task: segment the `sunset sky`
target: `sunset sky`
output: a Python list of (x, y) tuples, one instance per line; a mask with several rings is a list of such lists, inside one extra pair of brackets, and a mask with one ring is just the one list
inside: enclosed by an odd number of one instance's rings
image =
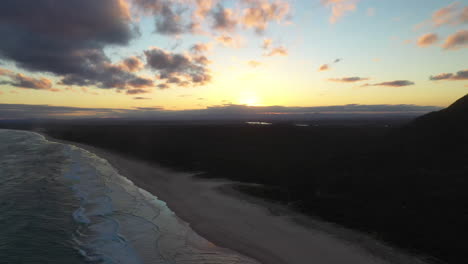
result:
[(235, 1), (201, 0), (180, 0), (176, 1), (156, 0), (3, 0), (0, 9), (0, 104), (14, 104), (131, 109), (152, 107), (169, 110), (200, 109), (215, 106), (229, 105), (306, 107), (354, 104), (374, 105), (379, 104), (409, 104), (429, 106), (446, 106), (468, 92), (468, 1), (426, 0), (242, 0)]

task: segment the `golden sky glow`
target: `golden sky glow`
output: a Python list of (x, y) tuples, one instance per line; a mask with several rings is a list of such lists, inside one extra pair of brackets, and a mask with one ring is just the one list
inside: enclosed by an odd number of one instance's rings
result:
[[(0, 104), (14, 104), (68, 106), (90, 108), (114, 108), (159, 107), (170, 110), (203, 109), (212, 106), (237, 104), (251, 106), (316, 106), (358, 104), (374, 105), (383, 104), (405, 104), (446, 106), (468, 92), (468, 46), (465, 14), (468, 7), (464, 2), (432, 0), (424, 1), (424, 5), (401, 0), (391, 1), (350, 0), (330, 1), (255, 0), (242, 2), (234, 1), (168, 1), (173, 12), (183, 5), (186, 11), (178, 14), (178, 20), (162, 12), (154, 5), (132, 0), (112, 0), (106, 9), (89, 14), (82, 14), (74, 21), (64, 21), (60, 24), (46, 19), (43, 15), (75, 13), (80, 10), (69, 10), (66, 5), (57, 4), (56, 9), (37, 10), (32, 7), (24, 7), (19, 11), (9, 6), (4, 9), (11, 13), (26, 12), (0, 24), (12, 28), (18, 27), (17, 32), (0, 32), (16, 43), (0, 44)], [(47, 47), (42, 50), (28, 44), (25, 37), (34, 38), (39, 35), (45, 37)], [(57, 61), (45, 60), (40, 52), (57, 57)], [(135, 23), (139, 30), (137, 35), (130, 23)], [(34, 21), (40, 19), (44, 22), (38, 27)], [(89, 3), (83, 4), (83, 10), (89, 10)], [(188, 24), (197, 26), (189, 29)]]

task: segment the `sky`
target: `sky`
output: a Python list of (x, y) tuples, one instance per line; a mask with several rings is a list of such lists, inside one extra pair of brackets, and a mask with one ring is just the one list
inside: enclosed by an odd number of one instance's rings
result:
[[(226, 108), (237, 106), (266, 109), (270, 106), (281, 106), (287, 109), (355, 104), (373, 106), (379, 112), (381, 105), (401, 105), (445, 107), (468, 93), (468, 1), (432, 0), (202, 0), (35, 0), (3, 0), (0, 9), (0, 103), (0, 109), (22, 105), (33, 117), (34, 106), (64, 107), (90, 109), (122, 109), (130, 112), (148, 109), (171, 111)], [(72, 115), (89, 115), (94, 111), (76, 111)]]

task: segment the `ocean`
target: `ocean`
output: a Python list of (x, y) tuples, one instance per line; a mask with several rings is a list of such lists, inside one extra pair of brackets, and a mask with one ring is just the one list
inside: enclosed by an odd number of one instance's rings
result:
[(106, 160), (75, 146), (48, 141), (41, 135), (32, 132), (9, 130), (0, 130), (0, 263), (17, 264), (63, 263), (72, 264), (85, 263), (162, 264), (185, 263), (202, 264), (232, 264), (237, 263), (248, 264), (257, 262), (232, 251), (218, 247), (200, 236), (191, 229), (190, 225), (179, 218), (167, 206), (165, 202), (135, 185), (116, 170)]

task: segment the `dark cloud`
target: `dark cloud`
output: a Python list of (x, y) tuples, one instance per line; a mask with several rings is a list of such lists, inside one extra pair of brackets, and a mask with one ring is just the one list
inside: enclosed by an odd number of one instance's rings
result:
[(362, 85), (363, 87), (368, 86), (382, 86), (393, 87), (397, 87), (410, 86), (415, 84), (416, 83), (406, 80), (398, 80), (394, 81), (384, 82), (373, 84), (366, 84)]
[(138, 88), (136, 89), (130, 89), (126, 91), (126, 94), (130, 95), (134, 95), (139, 94), (149, 93), (149, 91), (144, 89)]
[(330, 81), (335, 82), (348, 83), (352, 83), (356, 82), (369, 80), (369, 78), (355, 77), (345, 77), (343, 78), (332, 78), (327, 80)]
[(157, 87), (162, 90), (170, 88), (170, 86), (166, 83), (160, 83), (162, 84), (158, 84)]
[(468, 30), (461, 30), (448, 37), (443, 45), (443, 48), (447, 50), (455, 50), (468, 47)]
[(164, 35), (178, 35), (187, 33), (191, 33), (193, 28), (193, 24), (190, 20), (186, 21), (188, 16), (183, 15), (187, 12), (187, 6), (180, 3), (174, 1), (164, 0), (133, 0), (133, 5), (140, 13), (144, 15), (148, 15), (153, 17), (155, 22), (155, 32)]
[(136, 77), (136, 78), (129, 80), (128, 83), (129, 86), (137, 88), (141, 88), (152, 87), (153, 85), (153, 80), (145, 78), (140, 77)]
[(171, 83), (180, 84), (203, 85), (209, 82), (211, 79), (207, 65), (210, 61), (204, 56), (192, 56), (185, 54), (180, 54), (168, 52), (158, 48), (152, 48), (154, 49), (144, 51), (146, 57), (147, 63), (151, 69), (160, 73), (159, 79), (165, 81), (166, 86), (157, 86), (162, 89), (168, 88), (167, 84)]
[(135, 72), (141, 70), (144, 66), (143, 62), (137, 57), (133, 56), (125, 59), (121, 62), (119, 66), (125, 71), (130, 72)]
[(433, 76), (429, 76), (431, 77), (429, 78), (431, 81), (448, 80), (454, 80), (452, 81), (461, 80), (468, 80), (468, 70), (461, 70), (463, 71), (459, 71), (455, 74), (451, 73), (444, 73)]
[(376, 116), (401, 115), (420, 115), (428, 112), (440, 110), (440, 107), (430, 106), (404, 105), (360, 105), (354, 104), (346, 105), (315, 107), (254, 106), (236, 105), (231, 104), (216, 106), (211, 106), (204, 109), (172, 111), (157, 107), (142, 107), (131, 109), (87, 108), (64, 107), (41, 105), (0, 104), (0, 119), (44, 118), (77, 118), (78, 116), (91, 118), (108, 117), (131, 118), (141, 118), (158, 120), (193, 120), (194, 118), (201, 119), (235, 119), (268, 118), (273, 119), (277, 118), (281, 119), (288, 118), (309, 119), (354, 117), (374, 115)]
[(224, 8), (221, 4), (218, 4), (216, 8), (211, 12), (211, 15), (213, 19), (213, 23), (212, 28), (216, 30), (227, 31), (233, 31), (236, 27), (238, 23), (237, 19), (235, 18), (232, 10), (228, 8)]
[(132, 99), (137, 100), (149, 100), (153, 98), (143, 97), (135, 97)]
[(156, 17), (156, 32), (160, 34), (167, 35), (177, 35), (191, 31), (190, 25), (185, 25), (182, 21), (182, 10), (174, 11), (172, 7), (168, 5), (164, 5), (160, 13)]
[(0, 42), (0, 58), (14, 62), (17, 66), (30, 71), (46, 72), (65, 77), (63, 83), (68, 84), (84, 85), (95, 84), (103, 88), (111, 88), (118, 81), (123, 81), (124, 77), (117, 77), (121, 72), (109, 66), (110, 61), (102, 49), (109, 45), (126, 45), (137, 34), (131, 23), (129, 11), (124, 1), (118, 0), (70, 0), (66, 1), (56, 0), (46, 0), (26, 1), (6, 0), (1, 2), (0, 15), (0, 35), (4, 36)]

